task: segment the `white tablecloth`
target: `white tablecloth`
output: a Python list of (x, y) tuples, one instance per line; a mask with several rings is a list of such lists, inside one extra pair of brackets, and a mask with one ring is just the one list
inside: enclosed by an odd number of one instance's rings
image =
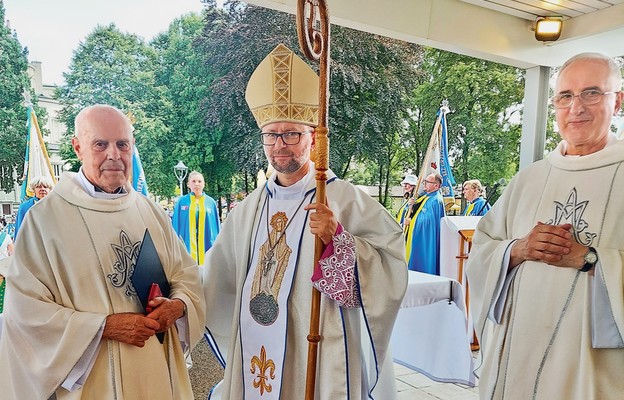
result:
[(466, 333), (466, 319), (463, 293), (457, 281), (447, 278), (413, 271), (409, 271), (409, 282), (407, 291), (398, 314), (391, 338), (391, 344), (395, 362), (417, 371), (436, 381), (459, 383), (474, 386), (473, 365), (469, 339)]

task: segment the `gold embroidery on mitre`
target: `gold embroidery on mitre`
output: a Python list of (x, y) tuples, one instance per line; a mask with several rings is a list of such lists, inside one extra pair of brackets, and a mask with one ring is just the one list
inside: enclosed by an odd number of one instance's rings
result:
[(318, 125), (318, 105), (319, 101), (318, 76), (307, 64), (281, 43), (260, 63), (250, 78), (245, 95), (246, 100), (259, 127), (261, 128), (269, 123), (286, 121), (314, 126)]
[(260, 395), (261, 397), (265, 392), (270, 393), (272, 390), (272, 385), (267, 381), (275, 379), (275, 362), (271, 359), (267, 359), (266, 350), (264, 346), (261, 346), (260, 356), (253, 356), (251, 360), (250, 371), (252, 374), (256, 374), (256, 376), (252, 383), (254, 388), (259, 389)]

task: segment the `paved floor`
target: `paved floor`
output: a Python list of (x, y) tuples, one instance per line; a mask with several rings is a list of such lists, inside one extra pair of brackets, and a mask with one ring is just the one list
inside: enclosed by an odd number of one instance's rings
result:
[(436, 382), (419, 373), (395, 363), (395, 371), (398, 394), (398, 400), (478, 400), (478, 387), (471, 388), (463, 385), (450, 383), (442, 383)]
[[(436, 382), (419, 373), (395, 363), (395, 371), (398, 394), (398, 400), (478, 400), (478, 387), (472, 388), (458, 384)], [(201, 341), (192, 352), (193, 366), (189, 371), (196, 400), (206, 400), (211, 387), (223, 378), (223, 370), (215, 359), (205, 341)]]

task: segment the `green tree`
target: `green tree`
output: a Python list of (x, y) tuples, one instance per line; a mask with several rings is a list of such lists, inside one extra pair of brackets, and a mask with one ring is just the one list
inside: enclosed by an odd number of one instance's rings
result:
[(68, 127), (67, 135), (62, 151), (63, 158), (70, 161), (76, 170), (78, 163), (68, 140), (74, 133), (73, 121), (78, 112), (86, 106), (101, 103), (117, 107), (129, 115), (134, 122), (136, 144), (140, 152), (150, 192), (159, 195), (170, 195), (176, 184), (169, 167), (164, 165), (165, 153), (170, 150), (158, 145), (168, 137), (170, 129), (165, 123), (163, 115), (169, 107), (163, 87), (156, 84), (155, 69), (158, 60), (156, 51), (136, 35), (121, 33), (113, 23), (107, 26), (98, 26), (85, 39), (74, 52), (68, 72), (64, 74), (66, 84), (57, 89), (57, 96), (63, 107), (60, 113), (60, 118)]
[(382, 204), (389, 205), (389, 189), (396, 177), (393, 174), (406, 156), (403, 148), (407, 133), (404, 121), (408, 116), (411, 96), (422, 74), (419, 69), (423, 52), (420, 46), (401, 41), (341, 27), (333, 27), (332, 36), (332, 73), (330, 87), (330, 133), (335, 144), (334, 149), (333, 168), (340, 175), (347, 178), (356, 178), (348, 173), (353, 162), (367, 163), (374, 172), (372, 182), (353, 182), (360, 184), (374, 184), (378, 186), (378, 196)]
[(520, 115), (524, 84), (523, 71), (515, 68), (435, 49), (427, 49), (423, 68), (426, 73), (424, 80), (415, 92), (414, 99), (414, 107), (417, 117), (411, 124), (414, 135), (414, 144), (417, 149), (417, 162), (413, 167), (416, 171), (420, 167), (440, 104), (443, 99), (448, 99), (451, 112), (447, 117), (449, 129), (449, 154), (453, 161), (453, 171), (457, 182), (477, 178), (489, 186), (502, 177), (511, 178), (518, 169), (521, 126)]
[[(28, 67), (27, 50), (22, 47), (17, 38), (6, 25), (4, 4), (0, 0), (0, 128), (0, 188), (7, 193), (12, 191), (15, 183), (14, 172), (19, 179), (23, 173), (23, 169), (26, 138), (26, 109), (24, 105), (24, 93), (28, 92), (32, 94), (32, 90), (27, 71)], [(38, 115), (44, 114), (40, 110), (36, 109)]]
[(244, 95), (247, 83), (254, 69), (269, 52), (279, 43), (283, 43), (292, 49), (297, 49), (294, 20), (292, 16), (256, 6), (245, 6), (237, 1), (229, 1), (224, 9), (219, 9), (214, 2), (207, 7), (205, 15), (205, 29), (198, 43), (198, 50), (205, 55), (205, 62), (212, 78), (209, 93), (203, 104), (205, 125), (211, 129), (215, 168), (224, 182), (235, 180), (233, 192), (240, 190), (248, 192), (254, 188), (257, 171), (266, 168), (266, 161), (259, 140), (259, 130), (246, 105)]
[[(405, 130), (402, 122), (409, 97), (415, 86), (419, 74), (417, 68), (421, 55), (420, 47), (411, 44), (337, 26), (332, 26), (329, 128), (331, 141), (330, 152), (330, 166), (340, 177), (347, 177), (353, 163), (372, 158), (378, 167), (374, 181), (386, 190), (394, 161), (401, 146), (401, 135)], [(296, 25), (292, 15), (253, 6), (245, 6), (237, 1), (230, 1), (222, 12), (215, 7), (208, 10), (204, 34), (199, 42), (214, 79), (206, 103), (206, 124), (213, 128), (214, 142), (223, 158), (223, 165), (231, 165), (231, 171), (240, 171), (244, 182), (255, 178), (256, 172), (265, 165), (265, 159), (257, 138), (258, 128), (245, 103), (244, 94), (251, 72), (278, 43), (283, 43), (302, 58), (296, 36)], [(312, 69), (319, 69), (315, 63), (311, 63)]]
[(165, 89), (164, 93), (171, 107), (164, 116), (167, 126), (171, 127), (171, 132), (163, 145), (171, 150), (164, 162), (171, 169), (179, 160), (183, 160), (189, 169), (202, 171), (206, 181), (206, 191), (217, 199), (230, 193), (232, 172), (223, 168), (227, 166), (220, 163), (220, 156), (215, 148), (219, 143), (215, 141), (218, 137), (209, 126), (205, 124), (202, 105), (209, 92), (208, 88), (211, 82), (211, 72), (204, 60), (205, 56), (196, 43), (204, 28), (204, 22), (201, 16), (192, 13), (177, 19), (170, 25), (168, 31), (159, 35), (152, 43), (159, 55), (157, 83)]

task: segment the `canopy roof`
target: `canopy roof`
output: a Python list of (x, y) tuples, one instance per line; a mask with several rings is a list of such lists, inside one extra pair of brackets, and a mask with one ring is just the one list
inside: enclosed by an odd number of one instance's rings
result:
[[(624, 0), (550, 0), (546, 1), (526, 0), (328, 0), (331, 22), (335, 24), (492, 61), (526, 69), (537, 66), (558, 67), (573, 54), (586, 51), (600, 52), (610, 56), (624, 56)], [(562, 34), (558, 41), (545, 44), (536, 40), (532, 29), (537, 16), (560, 16), (564, 19)], [(248, 3), (292, 13), (296, 12), (296, 0), (247, 0)]]

